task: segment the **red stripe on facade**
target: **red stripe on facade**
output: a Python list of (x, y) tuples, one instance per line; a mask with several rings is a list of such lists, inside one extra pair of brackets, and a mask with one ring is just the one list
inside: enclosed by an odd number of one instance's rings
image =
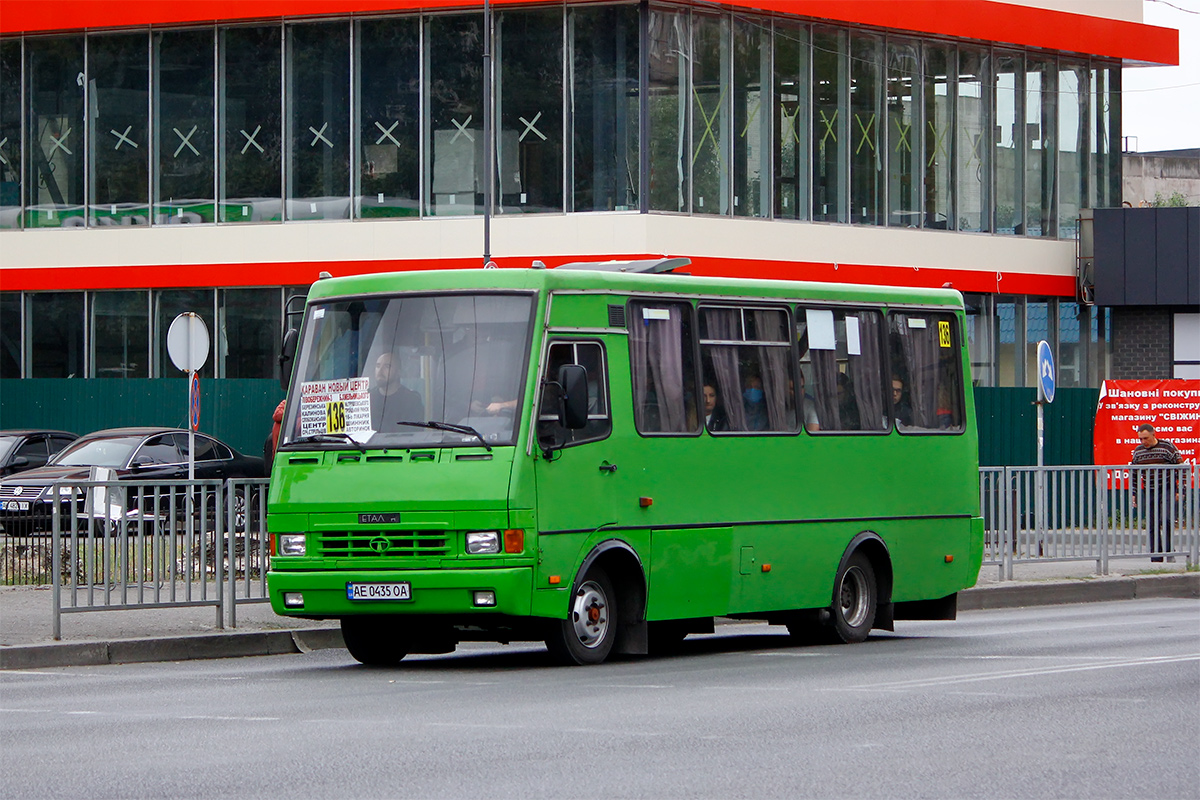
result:
[[(1178, 31), (1143, 24), (981, 0), (728, 0), (724, 5), (904, 31), (1058, 50), (1144, 62), (1175, 65), (1179, 60)], [(481, 0), (190, 0), (143, 0), (111, 3), (98, 0), (4, 0), (4, 11), (0, 18), (0, 33), (27, 33), (69, 30), (205, 23), (240, 20), (462, 8), (481, 8)], [(493, 0), (495, 5), (541, 4), (552, 0)]]
[[(479, 258), (457, 258), (436, 260), (410, 260), (169, 265), (106, 267), (65, 267), (9, 268), (0, 271), (0, 283), (5, 291), (96, 290), (307, 285), (315, 281), (322, 270), (338, 276), (424, 269), (459, 269), (480, 267)], [(961, 292), (969, 292), (1074, 297), (1076, 289), (1074, 276), (907, 267), (739, 259), (693, 256), (688, 272), (696, 275), (934, 288), (950, 285)], [(550, 256), (541, 260), (550, 268), (571, 261), (661, 258), (661, 254)], [(530, 266), (530, 257), (496, 257), (495, 261), (501, 268), (521, 268)]]

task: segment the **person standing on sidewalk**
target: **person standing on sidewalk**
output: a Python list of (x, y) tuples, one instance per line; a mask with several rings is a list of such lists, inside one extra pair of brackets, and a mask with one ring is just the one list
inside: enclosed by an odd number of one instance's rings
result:
[[(1173, 509), (1179, 493), (1170, 491), (1176, 480), (1164, 470), (1145, 469), (1140, 472), (1139, 487), (1143, 494), (1150, 553), (1171, 552), (1171, 535), (1173, 524)], [(1133, 450), (1131, 461), (1132, 466), (1175, 465), (1182, 463), (1182, 457), (1173, 444), (1157, 437), (1155, 427), (1149, 423), (1144, 423), (1138, 427), (1139, 444)], [(1154, 556), (1150, 559), (1154, 562), (1163, 562), (1163, 556)], [(1169, 556), (1167, 561), (1174, 561), (1174, 556)], [(1134, 503), (1136, 507), (1137, 497), (1135, 493)]]

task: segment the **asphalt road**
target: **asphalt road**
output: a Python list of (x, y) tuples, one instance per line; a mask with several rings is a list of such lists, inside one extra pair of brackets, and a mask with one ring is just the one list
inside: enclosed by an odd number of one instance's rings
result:
[(416, 657), (393, 670), (362, 669), (340, 650), (271, 657), (0, 673), (0, 793), (5, 797), (478, 797), (483, 798), (576, 797), (1081, 797), (1197, 798), (1200, 787), (1200, 600), (1165, 599), (964, 613), (957, 622), (910, 622), (858, 646), (791, 646), (780, 630), (759, 625), (720, 625), (716, 635), (689, 638), (679, 656), (614, 662), (597, 668), (551, 668), (543, 649), (533, 646), (464, 645), (454, 656)]

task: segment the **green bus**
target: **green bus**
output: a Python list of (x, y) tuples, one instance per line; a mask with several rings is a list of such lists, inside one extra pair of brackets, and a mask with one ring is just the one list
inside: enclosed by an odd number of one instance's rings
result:
[(961, 294), (952, 291), (701, 277), (678, 273), (686, 259), (568, 264), (554, 268), (417, 271), (318, 280), (311, 288), (300, 329), (286, 334), (283, 361), (292, 378), (269, 491), (270, 599), (277, 614), (339, 621), (349, 653), (363, 664), (392, 665), (411, 653), (450, 653), (460, 641), (544, 641), (556, 660), (570, 664), (602, 663), (611, 653), (641, 654), (673, 646), (689, 633), (712, 632), (714, 617), (767, 620), (804, 639), (856, 642), (900, 619), (954, 619), (958, 592), (974, 584), (981, 564), (983, 533), (977, 487), (977, 442)]

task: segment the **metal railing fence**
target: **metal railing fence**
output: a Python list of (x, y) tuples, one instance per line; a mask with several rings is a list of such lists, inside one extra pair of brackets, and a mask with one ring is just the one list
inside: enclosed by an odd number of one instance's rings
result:
[(1097, 574), (1107, 574), (1111, 559), (1144, 558), (1173, 561), (1180, 556), (1191, 566), (1200, 562), (1200, 466), (1189, 464), (1166, 466), (1122, 466), (989, 467), (980, 469), (980, 500), (985, 529), (983, 565), (998, 567), (1000, 580), (1013, 578), (1013, 564), (1061, 561), (1095, 561)]
[(229, 624), (235, 628), (237, 624), (237, 608), (239, 604), (269, 602), (267, 579), (270, 555), (270, 545), (266, 522), (267, 499), (269, 479), (230, 479), (225, 483), (226, 515), (225, 530), (230, 533), (225, 537), (224, 565), (228, 583), (227, 588)]

